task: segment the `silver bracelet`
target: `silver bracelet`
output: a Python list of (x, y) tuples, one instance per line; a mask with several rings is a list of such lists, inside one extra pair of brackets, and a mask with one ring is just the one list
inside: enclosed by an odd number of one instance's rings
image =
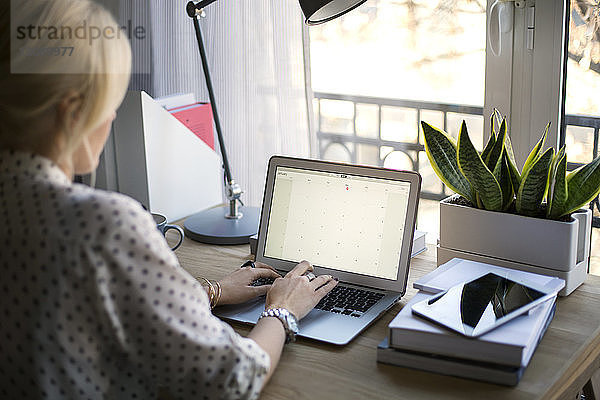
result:
[(262, 312), (259, 318), (259, 320), (264, 317), (274, 317), (280, 320), (283, 325), (285, 331), (286, 337), (286, 343), (295, 341), (298, 330), (298, 325), (297, 318), (290, 312), (284, 308), (270, 308)]

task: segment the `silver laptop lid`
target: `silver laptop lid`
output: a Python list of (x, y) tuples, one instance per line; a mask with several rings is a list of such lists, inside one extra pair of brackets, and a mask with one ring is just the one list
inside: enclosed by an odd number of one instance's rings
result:
[(280, 270), (289, 271), (300, 261), (305, 259), (312, 263), (317, 274), (330, 274), (345, 282), (405, 293), (421, 183), (419, 173), (302, 159), (275, 156), (270, 159), (265, 188), (260, 225), (256, 260), (271, 265)]

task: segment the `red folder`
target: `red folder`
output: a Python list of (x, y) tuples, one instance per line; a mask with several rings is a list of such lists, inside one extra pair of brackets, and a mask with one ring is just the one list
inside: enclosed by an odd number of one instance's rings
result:
[(197, 103), (167, 110), (198, 137), (214, 150), (213, 116), (211, 107), (209, 103)]

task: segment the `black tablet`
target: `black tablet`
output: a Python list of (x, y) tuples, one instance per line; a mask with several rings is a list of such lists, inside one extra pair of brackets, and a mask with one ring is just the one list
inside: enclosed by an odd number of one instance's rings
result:
[(493, 273), (489, 273), (473, 280), (459, 284), (427, 300), (417, 303), (412, 306), (413, 313), (451, 329), (466, 336), (475, 337), (481, 335), (537, 306), (547, 300), (555, 296), (555, 293), (545, 293), (523, 284)]

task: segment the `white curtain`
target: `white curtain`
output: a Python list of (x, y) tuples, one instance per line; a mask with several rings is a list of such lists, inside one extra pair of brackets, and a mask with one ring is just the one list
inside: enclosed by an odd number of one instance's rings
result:
[[(247, 205), (260, 206), (268, 160), (274, 153), (302, 157), (310, 156), (310, 139), (305, 86), (303, 49), (303, 18), (298, 2), (294, 0), (242, 0), (234, 1), (220, 0), (206, 8), (206, 17), (200, 21), (214, 87), (217, 106), (233, 177), (245, 191), (242, 199)], [(185, 12), (186, 1), (154, 0), (149, 2), (152, 43), (151, 95), (156, 97), (177, 93), (195, 92), (199, 101), (209, 101), (192, 22)]]

